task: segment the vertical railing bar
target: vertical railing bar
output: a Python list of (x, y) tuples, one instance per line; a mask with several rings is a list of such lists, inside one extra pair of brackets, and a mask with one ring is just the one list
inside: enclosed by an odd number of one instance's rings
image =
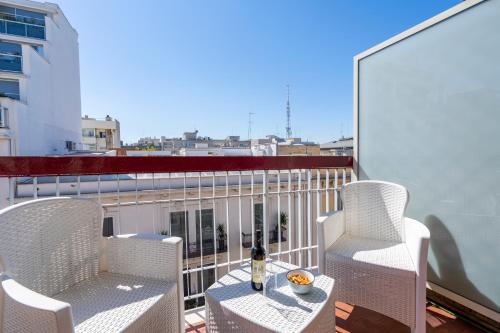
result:
[(38, 198), (38, 181), (37, 177), (34, 177), (33, 180), (33, 198), (36, 199)]
[(292, 217), (291, 196), (291, 191), (292, 187), (291, 182), (291, 170), (288, 170), (288, 189), (287, 193), (288, 197), (287, 196), (288, 204), (288, 262), (291, 263), (292, 259), (291, 255), (292, 243), (291, 233), (292, 225), (291, 227), (292, 221)]
[(329, 169), (326, 169), (325, 182), (325, 211), (328, 212), (330, 211), (329, 198)]
[(155, 180), (155, 173), (152, 173), (152, 186), (153, 204), (153, 230), (155, 234), (157, 232), (157, 228), (156, 207), (156, 199)]
[(77, 177), (77, 196), (80, 197), (81, 195), (81, 177), (79, 174)]
[(101, 203), (101, 175), (98, 175), (97, 179), (98, 181), (97, 180), (98, 194), (98, 201), (100, 205)]
[(56, 176), (56, 196), (59, 197), (60, 195), (60, 176)]
[(230, 232), (229, 227), (229, 198), (228, 200), (229, 193), (228, 172), (227, 170), (226, 173), (225, 177), (226, 193), (225, 201), (226, 215), (226, 235), (225, 235), (227, 247), (227, 264), (228, 262), (227, 268), (228, 274), (230, 270), (230, 264), (229, 266), (230, 260), (230, 248), (229, 243), (230, 241), (229, 236)]
[(269, 241), (269, 229), (267, 216), (268, 214), (268, 179), (269, 173), (268, 175), (268, 170), (264, 170), (263, 172), (262, 185), (263, 188), (262, 191), (263, 210), (262, 208), (263, 216), (263, 232), (264, 248), (266, 248), (269, 253), (271, 253), (271, 249), (269, 247), (270, 242)]
[(278, 226), (278, 259), (280, 262), (281, 258), (282, 245), (281, 228), (281, 204), (280, 200), (281, 184), (280, 178), (281, 174), (281, 170), (277, 170), (277, 206), (278, 216), (277, 220)]
[[(190, 268), (189, 263), (189, 243), (188, 224), (189, 224), (187, 211), (186, 198), (186, 172), (184, 172), (183, 177), (183, 194), (184, 222), (185, 239), (186, 261), (186, 266), (188, 270)], [(189, 285), (187, 289), (188, 291), (188, 296), (190, 296), (191, 278), (191, 276), (189, 272), (188, 274), (187, 281)]]
[(251, 173), (251, 218), (251, 222), (250, 220), (251, 226), (251, 237), (252, 247), (254, 243), (255, 244), (254, 236), (255, 232), (255, 228), (254, 221), (255, 217), (254, 206), (254, 170), (252, 170)]
[(203, 253), (203, 234), (202, 213), (201, 192), (201, 172), (198, 172), (198, 202), (199, 214), (198, 212), (199, 220), (199, 228), (200, 250), (200, 255), (201, 277), (201, 290), (202, 294), (205, 291), (204, 286), (204, 274)]
[(138, 226), (139, 217), (138, 202), (138, 175), (139, 174), (135, 173), (135, 207), (136, 217), (135, 222), (136, 232), (137, 234), (139, 229)]
[(9, 186), (9, 205), (14, 205), (15, 199), (14, 201), (15, 193), (15, 177), (10, 177), (8, 178)]
[(121, 209), (120, 186), (120, 176), (121, 175), (117, 174), (117, 191), (118, 215), (118, 234), (121, 234)]
[(238, 198), (239, 214), (239, 244), (240, 260), (242, 263), (243, 259), (243, 247), (242, 240), (243, 242), (242, 235), (242, 173), (243, 172), (239, 171), (238, 186), (238, 190), (239, 194)]
[[(317, 183), (316, 202), (316, 216), (315, 220), (313, 217), (313, 221), (316, 221), (321, 214), (321, 170), (319, 169), (317, 169), (316, 175), (317, 179)], [(316, 239), (315, 245), (316, 244), (317, 245), (318, 240)], [(317, 251), (316, 249), (316, 254), (315, 258), (317, 258)]]
[(302, 225), (302, 171), (300, 168), (298, 175), (298, 186), (297, 199), (298, 203), (297, 207), (298, 233), (298, 244), (299, 252), (298, 250), (299, 258), (299, 267), (302, 267), (302, 230), (303, 226)]
[(171, 173), (168, 173), (168, 215), (167, 219), (168, 227), (168, 232), (169, 236), (172, 236), (171, 219), (171, 205), (172, 201), (171, 194)]
[(337, 211), (338, 209), (338, 171), (339, 170), (335, 169), (334, 174), (334, 211)]
[(216, 189), (215, 176), (215, 172), (213, 172), (212, 175), (212, 197), (213, 217), (213, 226), (214, 252), (215, 278), (216, 282), (218, 280), (217, 251), (217, 247), (216, 226), (216, 209), (215, 198), (216, 194), (215, 187)]
[(307, 169), (306, 173), (307, 177), (307, 188), (308, 186), (307, 195), (307, 244), (308, 248), (307, 252), (308, 256), (308, 260), (307, 267), (311, 267), (312, 265), (312, 248), (311, 250), (312, 242), (312, 192), (311, 194), (312, 188), (312, 174), (311, 169)]
[(321, 176), (320, 169), (317, 169), (316, 175), (317, 179), (317, 188), (316, 195), (317, 199), (316, 208), (316, 220), (321, 214)]
[[(346, 183), (346, 170), (344, 167), (342, 170), (342, 188), (346, 185), (347, 181)], [(343, 202), (342, 204), (342, 210), (343, 208)]]

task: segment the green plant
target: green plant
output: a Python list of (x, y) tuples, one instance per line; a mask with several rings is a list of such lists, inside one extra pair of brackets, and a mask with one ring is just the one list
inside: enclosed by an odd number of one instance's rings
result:
[(287, 227), (288, 219), (288, 214), (287, 216), (286, 212), (281, 212), (280, 215), (280, 221), (281, 229), (283, 230), (287, 230), (286, 225)]
[(227, 233), (225, 231), (224, 225), (222, 224), (218, 224), (217, 229), (217, 236), (220, 241), (222, 241), (226, 239), (227, 237)]
[(185, 307), (186, 311), (188, 309), (196, 308), (197, 306), (197, 300), (195, 299), (190, 299), (185, 301)]

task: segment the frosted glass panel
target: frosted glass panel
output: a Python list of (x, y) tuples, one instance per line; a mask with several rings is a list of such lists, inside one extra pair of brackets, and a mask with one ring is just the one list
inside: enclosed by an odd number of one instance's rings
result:
[(428, 280), (496, 311), (500, 311), (500, 88), (500, 1), (486, 1), (440, 23), (365, 58), (359, 62), (359, 162), (361, 179), (381, 179), (399, 183), (409, 188), (410, 200), (407, 215), (425, 223), (431, 231)]

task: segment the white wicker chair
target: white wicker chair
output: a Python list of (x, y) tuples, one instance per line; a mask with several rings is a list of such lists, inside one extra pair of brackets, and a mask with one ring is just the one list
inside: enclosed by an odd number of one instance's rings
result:
[(342, 190), (343, 211), (332, 212), (318, 219), (318, 255), (319, 271), (335, 279), (335, 293), (336, 299), (361, 306), (381, 313), (397, 320), (408, 326), (415, 332), (425, 332), (425, 319), (427, 257), (430, 233), (427, 228), (421, 223), (403, 216), (408, 202), (408, 192), (404, 187), (392, 183), (377, 181), (360, 181), (345, 185)]
[(31, 201), (15, 205), (0, 211), (0, 260), (0, 298), (0, 332), (170, 332), (184, 332), (184, 311), (182, 273), (182, 239), (175, 237), (166, 237), (152, 234), (115, 236), (106, 238), (101, 237), (101, 208), (93, 200), (65, 198), (52, 198)]

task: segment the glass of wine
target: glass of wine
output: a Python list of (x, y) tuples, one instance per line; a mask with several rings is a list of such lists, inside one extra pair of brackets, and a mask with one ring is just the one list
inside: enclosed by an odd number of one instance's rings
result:
[(277, 289), (277, 276), (275, 271), (275, 267), (273, 263), (273, 260), (270, 256), (266, 264), (266, 269), (264, 283), (263, 293), (264, 297), (268, 297), (272, 294), (273, 290)]

